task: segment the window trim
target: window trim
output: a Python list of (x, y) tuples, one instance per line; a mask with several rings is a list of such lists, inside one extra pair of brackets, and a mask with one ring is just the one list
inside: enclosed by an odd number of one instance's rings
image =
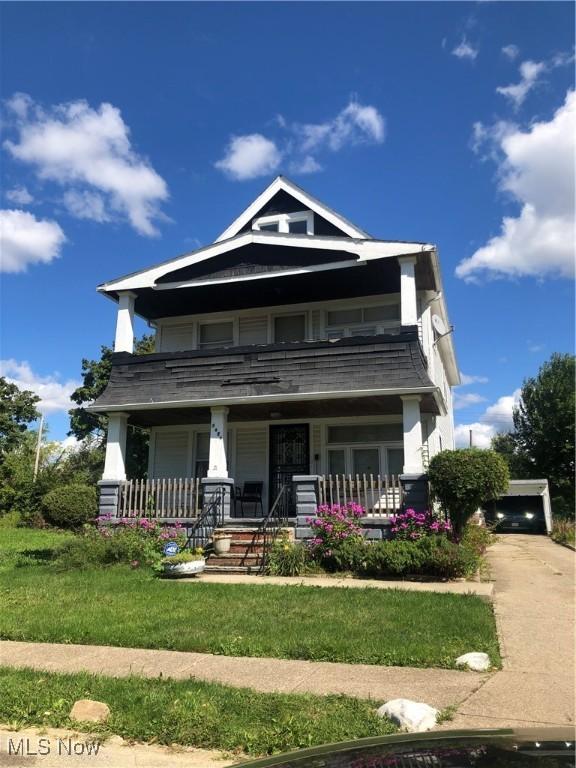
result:
[(306, 221), (307, 228), (306, 235), (314, 235), (314, 213), (311, 211), (299, 211), (299, 212), (276, 214), (259, 217), (253, 220), (252, 225), (252, 230), (261, 231), (260, 226), (267, 225), (278, 223), (278, 232), (284, 234), (290, 234), (289, 226), (291, 222)]
[(201, 339), (201, 327), (203, 326), (223, 324), (232, 324), (232, 329), (231, 346), (238, 346), (239, 326), (237, 317), (228, 317), (209, 320), (198, 321), (196, 324), (196, 342), (195, 347), (197, 350), (201, 350), (228, 349), (229, 346), (210, 347), (202, 346)]

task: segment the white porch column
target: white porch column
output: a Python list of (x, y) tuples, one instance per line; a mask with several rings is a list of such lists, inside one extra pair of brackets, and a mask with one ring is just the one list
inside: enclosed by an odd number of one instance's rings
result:
[(115, 339), (114, 348), (114, 352), (126, 352), (133, 353), (134, 343), (134, 307), (136, 295), (129, 291), (119, 293), (119, 298)]
[(207, 477), (224, 478), (228, 477), (226, 453), (227, 433), (227, 420), (229, 409), (223, 406), (211, 407), (211, 422), (209, 452), (209, 465), (207, 473)]
[(401, 304), (401, 326), (417, 325), (417, 303), (415, 273), (416, 256), (398, 257), (401, 274), (400, 282)]
[(403, 433), (404, 461), (403, 474), (423, 474), (422, 451), (422, 432), (420, 408), (420, 395), (403, 395), (401, 397), (403, 404)]
[(120, 412), (109, 413), (105, 461), (103, 476), (103, 480), (117, 480), (121, 481), (126, 480), (125, 461), (127, 426), (128, 414)]

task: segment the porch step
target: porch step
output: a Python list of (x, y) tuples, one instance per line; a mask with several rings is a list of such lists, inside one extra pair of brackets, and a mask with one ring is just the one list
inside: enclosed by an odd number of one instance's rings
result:
[(263, 557), (262, 553), (251, 553), (243, 552), (237, 553), (231, 552), (226, 554), (210, 554), (207, 560), (207, 566), (230, 566), (237, 567), (241, 566), (259, 568), (263, 561)]
[(230, 566), (212, 565), (206, 564), (204, 571), (206, 573), (231, 574), (256, 574), (260, 571), (259, 567), (243, 566)]

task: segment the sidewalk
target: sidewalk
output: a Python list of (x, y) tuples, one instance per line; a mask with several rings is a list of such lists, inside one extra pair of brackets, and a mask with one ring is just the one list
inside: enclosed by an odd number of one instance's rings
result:
[(343, 694), (360, 698), (371, 698), (380, 703), (400, 697), (422, 701), (441, 709), (467, 699), (489, 676), (476, 673), (456, 670), (391, 667), (250, 657), (231, 657), (200, 653), (82, 645), (0, 641), (0, 665), (16, 667), (25, 667), (52, 672), (78, 672), (82, 671), (114, 677), (138, 676), (142, 677), (183, 679), (192, 678), (239, 687), (248, 687), (263, 692), (330, 694)]
[(276, 576), (259, 576), (240, 574), (223, 574), (203, 573), (198, 577), (174, 580), (175, 584), (199, 581), (210, 583), (237, 584), (246, 584), (255, 586), (268, 584), (277, 585), (326, 587), (364, 589), (368, 588), (383, 589), (396, 589), (409, 591), (449, 593), (456, 594), (473, 594), (488, 598), (493, 594), (494, 585), (489, 582), (464, 581), (458, 582), (426, 582), (395, 580), (360, 579), (325, 576), (280, 577)]
[(575, 721), (574, 658), (575, 639), (574, 610), (574, 577), (575, 555), (570, 549), (558, 546), (545, 536), (511, 535), (499, 536), (500, 541), (488, 551), (488, 559), (495, 582), (494, 603), (504, 669), (487, 680), (480, 689), (461, 704), (454, 719), (441, 727), (448, 728), (530, 727), (540, 725), (573, 725)]

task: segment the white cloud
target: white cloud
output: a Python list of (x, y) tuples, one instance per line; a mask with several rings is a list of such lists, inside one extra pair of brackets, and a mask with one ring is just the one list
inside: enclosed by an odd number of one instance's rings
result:
[(365, 144), (381, 144), (385, 138), (385, 119), (375, 107), (361, 104), (353, 98), (335, 117), (321, 123), (289, 123), (283, 115), (276, 115), (273, 122), (276, 129), (285, 134), (276, 141), (259, 133), (232, 137), (222, 158), (214, 165), (233, 180), (245, 180), (267, 175), (277, 170), (285, 160), (291, 173), (308, 174), (320, 171), (323, 167), (314, 155), (321, 152), (338, 152), (346, 146)]
[(290, 168), (291, 172), (297, 174), (308, 174), (317, 172), (322, 170), (322, 166), (311, 155), (307, 155), (300, 160), (297, 160), (291, 163)]
[(490, 380), (487, 377), (478, 375), (468, 375), (462, 372), (460, 372), (461, 385), (464, 386), (475, 383), (486, 383)]
[[(556, 54), (546, 61), (537, 62), (530, 60), (523, 61), (519, 66), (520, 78), (520, 82), (506, 86), (497, 87), (496, 91), (510, 100), (514, 108), (517, 109), (522, 105), (529, 93), (540, 84), (542, 75), (559, 67), (567, 66), (573, 64), (574, 60), (574, 53), (561, 52)], [(503, 52), (514, 46), (508, 46), (502, 49)]]
[[(151, 165), (132, 148), (129, 129), (123, 120), (119, 109), (108, 103), (103, 103), (95, 110), (82, 100), (54, 106), (46, 111), (25, 94), (17, 94), (7, 103), (14, 117), (18, 136), (18, 141), (5, 140), (4, 146), (13, 157), (34, 167), (39, 178), (59, 183), (69, 192), (80, 194), (96, 192), (107, 209), (106, 217), (112, 213), (117, 217), (126, 218), (138, 233), (149, 236), (158, 234), (153, 222), (162, 216), (158, 205), (168, 197), (167, 185)], [(87, 205), (78, 207), (85, 219), (93, 211), (97, 221), (103, 221), (102, 209)]]
[(474, 447), (489, 448), (493, 437), (498, 433), (511, 431), (513, 427), (513, 408), (517, 406), (520, 400), (521, 389), (517, 389), (510, 395), (501, 397), (486, 409), (478, 421), (465, 424), (460, 424), (455, 427), (455, 441), (457, 447), (467, 447), (469, 444), (470, 430), (472, 430), (472, 439)]
[(64, 440), (58, 441), (61, 448), (66, 451), (73, 452), (79, 449), (83, 445), (83, 441), (78, 441), (73, 435), (69, 435)]
[(25, 186), (17, 186), (12, 189), (6, 191), (5, 196), (10, 202), (19, 205), (28, 205), (34, 201), (34, 197), (30, 193)]
[(93, 220), (101, 223), (111, 220), (106, 210), (106, 204), (104, 198), (100, 194), (85, 190), (81, 191), (77, 190), (69, 190), (64, 194), (63, 201), (68, 211), (77, 218)]
[(30, 213), (22, 210), (0, 210), (0, 272), (16, 273), (25, 271), (30, 264), (41, 263), (49, 263), (60, 255), (60, 251), (66, 239), (65, 235), (58, 223), (48, 220), (40, 220)]
[(275, 143), (260, 134), (254, 134), (232, 137), (223, 158), (214, 165), (231, 178), (239, 181), (251, 179), (272, 173), (279, 167), (282, 155)]
[[(483, 129), (483, 138), (494, 150), (493, 156), (499, 158), (499, 187), (521, 205), (520, 213), (516, 217), (508, 216), (503, 218), (500, 234), (493, 237), (470, 257), (460, 262), (456, 269), (456, 275), (465, 280), (475, 280), (480, 273), (493, 277), (544, 276), (572, 278), (574, 271), (574, 167), (576, 124), (576, 95), (572, 90), (550, 121), (534, 123), (527, 131), (509, 123), (506, 131), (498, 124), (496, 133)], [(482, 130), (475, 128), (475, 135), (480, 136)]]
[(467, 59), (473, 61), (476, 59), (479, 53), (479, 49), (475, 47), (468, 41), (466, 37), (463, 37), (461, 42), (452, 50), (452, 54), (461, 59)]
[(522, 104), (531, 90), (537, 85), (540, 75), (546, 70), (546, 66), (544, 62), (536, 62), (529, 60), (520, 63), (520, 70), (521, 80), (517, 83), (502, 87), (497, 87), (496, 91), (510, 100), (515, 108), (519, 108)]
[(510, 44), (505, 46), (501, 49), (502, 54), (512, 61), (518, 57), (520, 50), (518, 46), (514, 44)]
[(293, 129), (299, 137), (299, 151), (303, 153), (327, 148), (335, 152), (340, 151), (346, 144), (375, 143), (382, 143), (385, 138), (385, 119), (374, 106), (363, 106), (353, 99), (336, 117), (323, 123), (313, 124), (294, 124)]
[(16, 385), (21, 389), (32, 391), (40, 397), (41, 401), (37, 406), (40, 411), (44, 413), (59, 411), (67, 411), (75, 405), (70, 399), (71, 394), (81, 383), (72, 379), (64, 382), (59, 381), (60, 377), (56, 374), (41, 376), (35, 373), (31, 368), (28, 362), (11, 359), (0, 360), (0, 375)]
[(486, 402), (487, 398), (475, 393), (461, 393), (456, 391), (454, 395), (454, 400), (453, 404), (454, 410), (457, 410), (465, 408), (471, 405), (480, 404), (478, 403)]

